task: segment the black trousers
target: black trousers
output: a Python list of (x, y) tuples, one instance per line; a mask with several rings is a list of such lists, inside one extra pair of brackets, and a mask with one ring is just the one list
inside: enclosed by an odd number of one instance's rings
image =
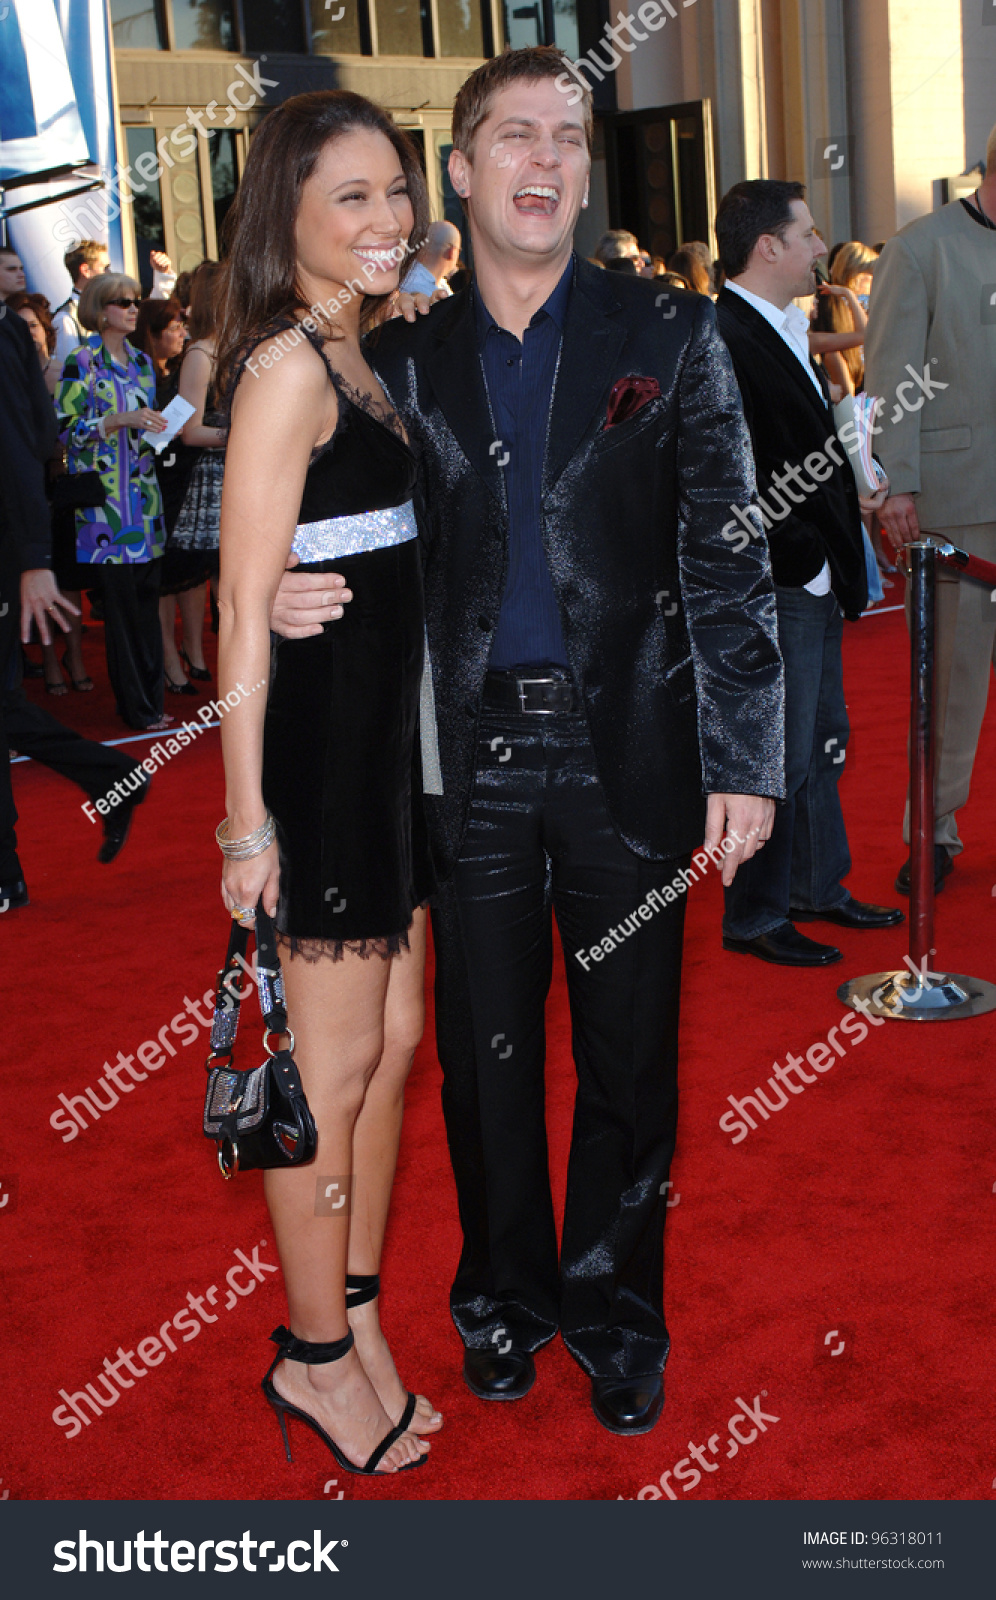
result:
[[(107, 790), (133, 768), (136, 762), (118, 750), (87, 739), (59, 723), (51, 714), (28, 700), (20, 683), (19, 648), (19, 574), (15, 568), (0, 565), (0, 607), (7, 606), (0, 618), (0, 885), (9, 886), (24, 877), (16, 853), (15, 826), (17, 815), (12, 792), (9, 753), (10, 747), (48, 766), (82, 788), (93, 799), (104, 796)], [(82, 838), (90, 824), (81, 816), (79, 823)]]
[[(619, 842), (604, 802), (584, 715), (484, 711), (475, 786), (465, 842), (455, 872), (433, 903), (437, 1043), (444, 1074), (443, 1105), (465, 1241), (451, 1297), (452, 1316), (466, 1346), (499, 1349), (509, 1337), (518, 1348), (534, 1351), (559, 1330), (576, 1361), (592, 1376), (643, 1375), (662, 1372), (670, 1345), (663, 1310), (663, 1233), (668, 1172), (674, 1148), (677, 1107), (676, 1066), (684, 897), (671, 891), (641, 917), (637, 908), (672, 879), (683, 863), (643, 861)], [(544, 1094), (544, 1005), (552, 975), (552, 911), (556, 914), (565, 954), (577, 1085), (560, 1262), (548, 1168)]]
[(163, 717), (164, 669), (162, 637), (158, 611), (161, 559), (148, 562), (129, 564), (102, 563), (93, 569), (99, 576), (104, 599), (105, 645), (109, 678), (115, 694), (118, 713), (129, 726), (141, 730)]

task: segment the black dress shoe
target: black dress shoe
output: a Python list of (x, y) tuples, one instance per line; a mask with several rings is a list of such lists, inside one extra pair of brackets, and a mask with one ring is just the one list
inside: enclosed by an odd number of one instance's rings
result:
[[(944, 886), (944, 878), (954, 871), (954, 863), (952, 857), (944, 846), (934, 843), (934, 894), (940, 893)], [(911, 868), (912, 860), (910, 856), (900, 869), (895, 881), (895, 890), (908, 896), (911, 891)]]
[(0, 885), (0, 914), (29, 905), (29, 899), (24, 880), (20, 879), (10, 883)]
[(134, 809), (145, 800), (151, 785), (151, 780), (147, 774), (140, 787), (134, 794), (124, 801), (104, 820), (103, 827), (104, 837), (98, 852), (98, 861), (106, 864), (114, 860), (125, 844), (131, 825)]
[(532, 1354), (515, 1349), (500, 1354), (496, 1349), (465, 1348), (463, 1374), (468, 1387), (479, 1398), (486, 1400), (516, 1400), (525, 1396), (534, 1384), (536, 1374)]
[(596, 1418), (610, 1432), (623, 1435), (638, 1435), (650, 1432), (659, 1420), (664, 1404), (664, 1388), (662, 1375), (655, 1374), (644, 1377), (618, 1378), (592, 1378), (592, 1408)]
[(790, 916), (793, 921), (828, 921), (850, 929), (882, 928), (897, 925), (905, 920), (905, 914), (898, 908), (889, 908), (863, 903), (850, 897), (840, 906), (820, 911), (790, 910)]
[(767, 933), (749, 940), (741, 940), (723, 936), (723, 948), (730, 951), (750, 954), (770, 963), (796, 967), (830, 965), (842, 959), (842, 952), (835, 947), (818, 943), (797, 932), (790, 922), (786, 922)]

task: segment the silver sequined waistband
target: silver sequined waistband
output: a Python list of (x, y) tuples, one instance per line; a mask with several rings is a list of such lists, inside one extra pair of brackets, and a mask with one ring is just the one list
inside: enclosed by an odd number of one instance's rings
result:
[(346, 556), (385, 548), (417, 538), (417, 529), (412, 500), (397, 507), (338, 517), (297, 525), (291, 549), (305, 563), (342, 559)]

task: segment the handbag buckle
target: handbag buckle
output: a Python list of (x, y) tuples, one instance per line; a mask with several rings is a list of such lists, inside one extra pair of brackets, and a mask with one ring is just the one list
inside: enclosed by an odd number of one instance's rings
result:
[(205, 1062), (205, 1070), (209, 1072), (214, 1068), (217, 1063), (223, 1062), (226, 1066), (231, 1067), (233, 1060), (233, 1050), (229, 1048), (222, 1050), (212, 1050), (208, 1055)]
[(287, 1047), (292, 1055), (295, 1049), (295, 1040), (293, 1032), (289, 1027), (279, 1031), (264, 1027), (263, 1038), (263, 1046), (270, 1059), (280, 1052), (271, 1048), (269, 1041), (271, 1036), (280, 1037), (282, 1033), (286, 1034), (290, 1041)]
[[(227, 1180), (231, 1180), (239, 1171), (239, 1152), (237, 1139), (230, 1139), (226, 1138), (218, 1141), (217, 1150), (217, 1156), (219, 1167), (223, 1177)], [(226, 1147), (230, 1154), (226, 1156)]]

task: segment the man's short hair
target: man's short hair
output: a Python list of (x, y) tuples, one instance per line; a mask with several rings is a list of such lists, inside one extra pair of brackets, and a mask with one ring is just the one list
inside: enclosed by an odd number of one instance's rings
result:
[(799, 182), (775, 180), (749, 180), (734, 185), (721, 200), (716, 219), (716, 231), (720, 260), (726, 276), (735, 279), (744, 273), (760, 238), (772, 234), (783, 240), (794, 219), (791, 209), (792, 202), (805, 200), (806, 188)]
[(986, 163), (986, 167), (987, 177), (996, 174), (996, 124), (991, 131), (987, 142)]
[(630, 255), (633, 247), (639, 249), (638, 238), (631, 232), (624, 229), (610, 229), (601, 236), (594, 250), (594, 257), (605, 266), (611, 261)]
[(0, 244), (0, 255), (7, 255), (16, 257), (20, 259), (18, 251), (13, 246), (5, 244)]
[[(573, 94), (580, 93), (581, 111), (589, 154), (592, 146), (593, 116), (591, 91), (584, 81), (570, 75), (568, 58), (555, 46), (537, 46), (521, 49), (507, 49), (487, 61), (467, 78), (457, 93), (452, 114), (452, 145), (471, 160), (474, 137), (489, 114), (496, 95), (515, 81), (565, 77)], [(565, 101), (565, 106), (579, 103), (575, 97)]]
[(90, 239), (82, 240), (64, 255), (64, 264), (75, 285), (83, 264), (93, 267), (97, 265), (100, 256), (109, 253), (106, 243)]

